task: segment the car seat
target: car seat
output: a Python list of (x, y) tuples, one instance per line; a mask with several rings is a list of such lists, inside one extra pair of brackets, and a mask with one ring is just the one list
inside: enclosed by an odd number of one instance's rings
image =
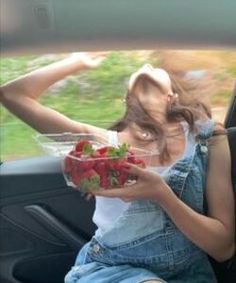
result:
[[(236, 252), (235, 252), (233, 257), (225, 262), (221, 263), (214, 261), (216, 260), (210, 259), (218, 280), (218, 283), (231, 283), (236, 282)], [(236, 199), (236, 127), (232, 127), (227, 129), (229, 143), (231, 155), (232, 185), (233, 184), (234, 195), (235, 201)], [(236, 237), (235, 239), (235, 244), (236, 242)]]

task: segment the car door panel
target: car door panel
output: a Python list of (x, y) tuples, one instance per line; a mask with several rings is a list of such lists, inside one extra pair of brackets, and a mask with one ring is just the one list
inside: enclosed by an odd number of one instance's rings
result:
[(50, 157), (39, 157), (19, 161), (7, 162), (1, 165), (1, 207), (0, 222), (1, 234), (0, 263), (1, 269), (0, 282), (16, 282), (15, 279), (25, 283), (63, 282), (63, 278), (67, 271), (73, 263), (76, 254), (83, 244), (88, 241), (96, 228), (91, 220), (94, 207), (94, 200), (87, 201), (77, 192), (67, 187), (62, 174), (59, 159)]

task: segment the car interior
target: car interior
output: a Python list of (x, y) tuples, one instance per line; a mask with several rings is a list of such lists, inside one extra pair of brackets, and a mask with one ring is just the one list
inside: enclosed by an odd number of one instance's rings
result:
[[(137, 0), (72, 0), (68, 1), (58, 0), (0, 0), (1, 6), (0, 24), (1, 28), (0, 48), (1, 56), (5, 57), (18, 56), (29, 54), (38, 54), (82, 51), (156, 49), (164, 48), (169, 49), (183, 48), (188, 49), (220, 49), (231, 50), (236, 48), (236, 0), (187, 0), (174, 0), (170, 1), (160, 0), (151, 0), (147, 1)], [(94, 200), (86, 201), (83, 196), (66, 185), (62, 172), (59, 157), (41, 156), (6, 162), (1, 159), (0, 172), (0, 283), (62, 283), (65, 275), (71, 267), (79, 250), (92, 236), (96, 228), (92, 220), (92, 216), (94, 209)], [(224, 124), (227, 130), (231, 153), (233, 189), (236, 197), (236, 85), (235, 85)], [(210, 259), (219, 283), (233, 283), (236, 279), (236, 253), (231, 260), (220, 263)]]

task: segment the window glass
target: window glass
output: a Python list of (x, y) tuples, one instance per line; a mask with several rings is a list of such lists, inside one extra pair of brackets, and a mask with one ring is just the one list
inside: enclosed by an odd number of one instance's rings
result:
[[(201, 94), (210, 103), (212, 110), (213, 118), (223, 123), (231, 96), (236, 74), (236, 51), (217, 51), (209, 50), (205, 51), (187, 50), (153, 50), (151, 51), (135, 51), (111, 52), (106, 60), (96, 69), (81, 73), (77, 73), (66, 78), (50, 87), (47, 92), (43, 94), (40, 100), (43, 104), (53, 108), (75, 120), (89, 122), (95, 125), (106, 127), (113, 121), (120, 117), (124, 110), (123, 99), (130, 74), (145, 63), (149, 63), (157, 67), (161, 67), (174, 70), (193, 80), (205, 90)], [(34, 139), (35, 131), (26, 125), (1, 106), (1, 160), (13, 160), (43, 154), (42, 150), (38, 147)], [(46, 55), (8, 58), (1, 58), (0, 68), (1, 78), (0, 83), (2, 84), (30, 71), (59, 60), (69, 55), (67, 54), (44, 54)]]

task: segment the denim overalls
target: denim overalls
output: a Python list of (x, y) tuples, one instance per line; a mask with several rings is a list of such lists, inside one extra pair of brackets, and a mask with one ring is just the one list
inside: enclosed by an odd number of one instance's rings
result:
[[(183, 233), (176, 228), (174, 224), (163, 210), (155, 203), (147, 200), (133, 201), (109, 230), (100, 236), (96, 234), (89, 243), (86, 244), (79, 253), (75, 264), (65, 278), (65, 283), (101, 283), (140, 283), (149, 280), (158, 280), (162, 282), (177, 283), (216, 283), (215, 276), (206, 254), (189, 240)], [(212, 135), (214, 127), (214, 123), (211, 119), (205, 122), (198, 123), (198, 133), (196, 142), (196, 136), (189, 134), (184, 156), (175, 163), (164, 171), (161, 175), (180, 199), (196, 211), (203, 214), (204, 213), (203, 202), (208, 155), (207, 140)]]

